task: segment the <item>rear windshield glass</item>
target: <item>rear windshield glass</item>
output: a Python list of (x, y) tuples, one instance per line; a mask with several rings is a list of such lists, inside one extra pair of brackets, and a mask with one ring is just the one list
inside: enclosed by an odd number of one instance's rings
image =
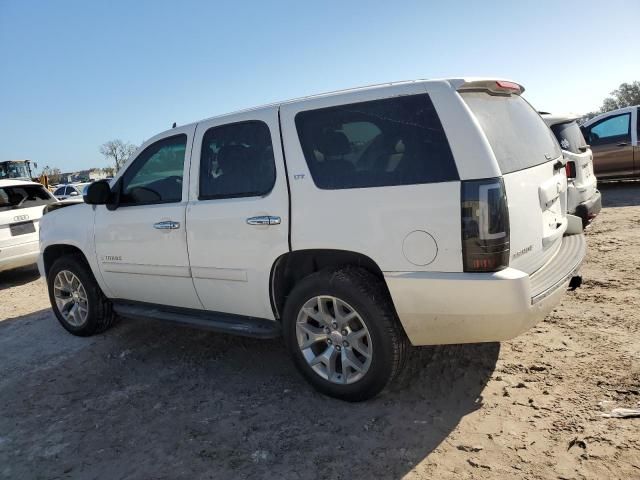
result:
[(43, 187), (35, 185), (23, 185), (19, 186), (13, 186), (0, 188), (0, 211), (13, 210), (33, 207), (53, 203), (56, 201)]
[(586, 147), (586, 142), (579, 127), (575, 121), (557, 124), (550, 127), (563, 150), (578, 154), (581, 153), (580, 147)]
[(546, 162), (561, 156), (561, 151), (551, 131), (546, 125), (539, 115), (527, 102), (518, 95), (504, 96), (493, 95), (483, 92), (463, 92), (461, 96), (475, 115), (489, 142), (503, 174), (526, 169)]
[(455, 163), (443, 128), (428, 94), (418, 94), (357, 103), (301, 112), (297, 114), (295, 120), (303, 152), (315, 184), (322, 189), (342, 189), (445, 182), (459, 179)]

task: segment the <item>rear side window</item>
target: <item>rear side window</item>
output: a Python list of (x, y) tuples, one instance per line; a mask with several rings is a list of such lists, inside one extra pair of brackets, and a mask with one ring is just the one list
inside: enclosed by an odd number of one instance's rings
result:
[(587, 144), (578, 125), (575, 121), (557, 124), (550, 127), (560, 145), (563, 150), (578, 154), (583, 152)]
[(270, 132), (267, 125), (260, 121), (249, 121), (210, 128), (204, 133), (201, 155), (199, 200), (212, 199), (246, 197), (267, 195), (273, 187), (276, 177), (275, 164)]
[(522, 98), (518, 95), (491, 95), (485, 92), (463, 92), (461, 96), (474, 114), (483, 130), (496, 157), (502, 173), (505, 174), (539, 165), (560, 156), (561, 152), (558, 144), (552, 133), (536, 111)]
[(16, 186), (0, 188), (0, 211), (13, 210), (47, 205), (56, 201), (43, 187), (36, 185), (24, 185), (22, 186)]
[(342, 189), (445, 182), (459, 179), (454, 160), (444, 131), (434, 107), (427, 93), (345, 105), (301, 112), (296, 115), (295, 121), (304, 156), (316, 186), (322, 189)]

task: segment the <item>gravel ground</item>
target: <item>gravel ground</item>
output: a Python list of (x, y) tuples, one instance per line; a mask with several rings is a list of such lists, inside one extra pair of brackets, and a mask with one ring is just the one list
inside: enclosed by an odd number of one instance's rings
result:
[(603, 185), (604, 210), (588, 232), (589, 254), (582, 272), (586, 282), (534, 329), (507, 343), (416, 349), (405, 376), (393, 389), (366, 403), (350, 404), (323, 397), (310, 389), (293, 368), (280, 342), (249, 340), (148, 321), (125, 320), (103, 335), (86, 339), (72, 337), (59, 326), (49, 308), (45, 285), (32, 268), (0, 274), (0, 478), (135, 478), (139, 479), (208, 478), (530, 478), (640, 478), (640, 419), (610, 419), (601, 415), (613, 407), (640, 407), (640, 280), (640, 183)]

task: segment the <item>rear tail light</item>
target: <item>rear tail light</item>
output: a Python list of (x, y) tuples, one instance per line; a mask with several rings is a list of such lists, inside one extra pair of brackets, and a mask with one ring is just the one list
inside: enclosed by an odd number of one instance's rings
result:
[(506, 194), (502, 178), (492, 178), (480, 180), (465, 181), (461, 182), (461, 206), (463, 267), (465, 272), (489, 272), (498, 271), (508, 267), (509, 259), (509, 221)]
[(576, 176), (576, 169), (575, 162), (571, 161), (567, 162), (565, 167), (567, 179), (574, 179)]

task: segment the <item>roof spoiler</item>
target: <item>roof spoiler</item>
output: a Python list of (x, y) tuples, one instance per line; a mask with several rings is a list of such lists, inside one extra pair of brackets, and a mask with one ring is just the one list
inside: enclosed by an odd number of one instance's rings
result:
[(504, 80), (476, 80), (465, 82), (457, 88), (457, 91), (484, 91), (494, 95), (510, 95), (512, 94), (521, 95), (525, 90), (523, 86), (515, 82)]

